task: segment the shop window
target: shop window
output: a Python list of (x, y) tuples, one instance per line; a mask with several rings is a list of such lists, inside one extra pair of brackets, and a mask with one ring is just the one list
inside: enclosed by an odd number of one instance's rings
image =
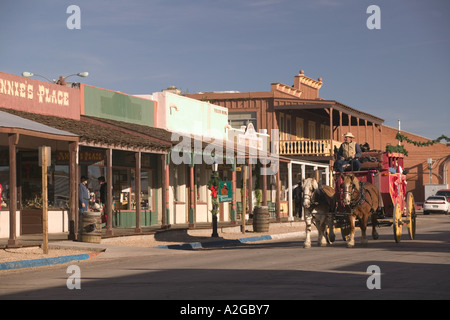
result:
[(173, 183), (174, 191), (174, 201), (177, 202), (185, 202), (186, 200), (185, 191), (186, 193), (186, 187), (185, 180), (186, 182), (186, 177), (185, 173), (186, 169), (184, 165), (178, 165), (180, 166), (175, 166), (174, 173), (174, 185)]
[(141, 173), (141, 209), (144, 210), (150, 211), (154, 211), (154, 204), (153, 183), (153, 175), (152, 171), (148, 170), (143, 170)]
[[(127, 168), (116, 168), (118, 167), (112, 169), (113, 177), (113, 188), (112, 192), (113, 198), (113, 208), (117, 210), (135, 210), (137, 205), (135, 191), (135, 169)], [(141, 210), (153, 211), (154, 205), (153, 176), (152, 170), (148, 169), (141, 169)], [(101, 176), (106, 177), (106, 169), (102, 164), (88, 166), (88, 188), (92, 195), (91, 200), (91, 205), (95, 207), (95, 203), (100, 203), (100, 184), (97, 178)]]
[(0, 196), (0, 206), (1, 204), (0, 210), (3, 210), (9, 207), (9, 166), (0, 166), (0, 191), (1, 189)]
[[(18, 177), (18, 194), (23, 209), (42, 209), (42, 169), (38, 163), (38, 151), (23, 151), (18, 154)], [(49, 167), (47, 178), (48, 190), (48, 209), (69, 208), (70, 182), (69, 184), (69, 166), (65, 165), (54, 165), (54, 157), (52, 157), (52, 166)]]
[(207, 192), (208, 192), (207, 188), (208, 178), (207, 179), (208, 174), (208, 170), (205, 170), (204, 166), (196, 165), (198, 166), (195, 166), (196, 179), (195, 183), (197, 192), (196, 193), (197, 198), (197, 202), (203, 202), (203, 203), (207, 202)]
[(131, 169), (113, 169), (113, 198), (114, 208), (117, 210), (131, 210)]

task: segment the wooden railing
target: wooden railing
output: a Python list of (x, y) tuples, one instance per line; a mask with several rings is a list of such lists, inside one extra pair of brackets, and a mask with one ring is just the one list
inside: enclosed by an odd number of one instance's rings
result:
[(333, 145), (329, 139), (323, 139), (313, 140), (308, 139), (304, 140), (279, 140), (279, 155), (310, 155), (325, 156), (329, 156), (333, 155)]

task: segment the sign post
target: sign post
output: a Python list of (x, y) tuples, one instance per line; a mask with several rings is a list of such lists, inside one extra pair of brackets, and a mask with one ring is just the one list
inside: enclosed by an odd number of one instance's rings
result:
[(39, 160), (42, 167), (42, 205), (43, 215), (42, 219), (43, 223), (43, 244), (42, 246), (44, 254), (48, 254), (48, 196), (47, 173), (47, 169), (51, 162), (51, 148), (47, 146), (43, 146), (39, 148), (39, 156), (40, 154)]

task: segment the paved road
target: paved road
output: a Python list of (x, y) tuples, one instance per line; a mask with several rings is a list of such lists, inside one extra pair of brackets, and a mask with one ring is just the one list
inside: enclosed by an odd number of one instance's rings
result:
[[(78, 273), (67, 273), (67, 265), (0, 273), (0, 299), (160, 299), (165, 300), (182, 299), (195, 300), (199, 299), (242, 300), (279, 299), (283, 300), (330, 299), (450, 299), (450, 216), (440, 215), (423, 216), (419, 215), (416, 240), (409, 240), (406, 233), (399, 245), (394, 242), (391, 227), (379, 228), (380, 238), (377, 242), (370, 239), (367, 247), (346, 248), (339, 234), (334, 245), (324, 248), (302, 249), (303, 239), (291, 239), (246, 244), (231, 247), (195, 250), (180, 250), (137, 248), (130, 248), (126, 257), (104, 254), (89, 261), (79, 263), (80, 281), (69, 281), (72, 286), (79, 283), (80, 289), (68, 289), (67, 280)], [(373, 270), (368, 266), (375, 266)]]

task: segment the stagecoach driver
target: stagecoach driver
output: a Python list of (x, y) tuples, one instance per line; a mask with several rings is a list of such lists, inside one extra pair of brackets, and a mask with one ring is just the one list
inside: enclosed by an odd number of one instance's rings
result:
[(351, 132), (344, 133), (344, 141), (341, 145), (338, 151), (338, 159), (336, 162), (335, 167), (338, 172), (341, 173), (343, 172), (343, 166), (350, 163), (352, 171), (359, 171), (361, 167), (361, 164), (359, 160), (362, 156), (362, 152), (360, 147), (358, 143), (354, 142), (353, 139), (355, 138)]

